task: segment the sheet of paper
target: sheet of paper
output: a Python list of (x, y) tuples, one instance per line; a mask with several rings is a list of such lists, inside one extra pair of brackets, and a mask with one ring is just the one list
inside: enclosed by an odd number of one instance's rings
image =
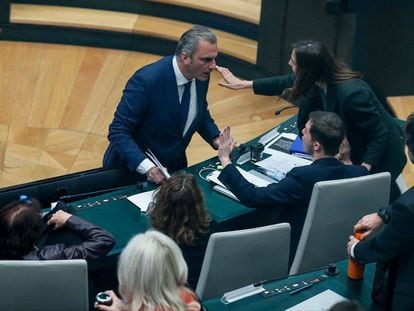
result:
[(301, 311), (305, 310), (320, 311), (324, 311), (328, 310), (335, 304), (341, 301), (347, 300), (346, 298), (340, 295), (333, 291), (328, 289), (323, 292), (304, 301), (284, 311)]
[(146, 212), (150, 203), (153, 201), (153, 195), (155, 190), (151, 190), (151, 191), (144, 192), (129, 196), (127, 199), (141, 209), (142, 212)]
[[(243, 177), (248, 181), (258, 187), (265, 187), (271, 183), (269, 181), (259, 177), (239, 167), (237, 167), (237, 168)], [(226, 187), (222, 184), (218, 178), (218, 177), (220, 173), (221, 172), (216, 170), (209, 174), (206, 178), (210, 181), (219, 185), (223, 187)]]
[(296, 134), (292, 133), (282, 133), (279, 135), (274, 139), (268, 143), (266, 145), (264, 151), (265, 153), (272, 154), (274, 150), (275, 151), (281, 151), (286, 153), (290, 153), (290, 149), (297, 136)]
[(285, 174), (295, 167), (301, 166), (308, 165), (312, 163), (312, 161), (294, 156), (280, 151), (272, 150), (272, 155), (269, 157), (256, 163), (256, 165), (260, 166), (270, 171), (279, 171), (285, 173)]

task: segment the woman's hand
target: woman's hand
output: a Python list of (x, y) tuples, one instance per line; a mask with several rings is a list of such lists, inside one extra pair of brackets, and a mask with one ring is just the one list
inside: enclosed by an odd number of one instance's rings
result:
[(222, 77), (225, 81), (223, 84), (223, 82), (217, 83), (221, 86), (231, 89), (236, 90), (248, 88), (252, 88), (253, 84), (253, 82), (252, 81), (242, 80), (233, 75), (233, 74), (228, 68), (222, 67), (221, 67), (217, 65), (216, 70), (220, 73)]
[(347, 165), (352, 165), (351, 156), (351, 150), (349, 142), (347, 138), (348, 137), (345, 137), (340, 146), (338, 154), (335, 157), (340, 161)]

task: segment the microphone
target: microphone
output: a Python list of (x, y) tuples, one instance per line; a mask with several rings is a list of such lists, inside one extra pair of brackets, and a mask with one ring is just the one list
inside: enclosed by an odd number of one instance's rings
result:
[(275, 113), (273, 114), (278, 115), (285, 110), (297, 107), (298, 106), (292, 105), (290, 106), (288, 106), (275, 111)]

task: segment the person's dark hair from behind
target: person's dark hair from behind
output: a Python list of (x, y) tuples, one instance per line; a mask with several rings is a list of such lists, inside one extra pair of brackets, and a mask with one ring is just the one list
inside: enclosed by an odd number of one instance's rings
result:
[(33, 250), (41, 235), (43, 222), (40, 212), (40, 205), (39, 201), (33, 198), (20, 199), (22, 200), (13, 201), (0, 209), (0, 259), (21, 259), (22, 256)]
[(313, 141), (318, 141), (323, 147), (326, 154), (333, 156), (339, 152), (339, 148), (345, 136), (346, 130), (345, 124), (342, 120), (337, 114), (330, 112), (318, 111), (314, 111), (309, 114), (309, 119), (311, 123), (310, 133)]
[(205, 207), (201, 191), (193, 175), (185, 173), (178, 173), (163, 182), (156, 192), (154, 199), (154, 206), (150, 214), (153, 227), (168, 235), (177, 243), (183, 245), (193, 245), (199, 234), (207, 233), (211, 220)]
[(293, 102), (294, 102), (300, 97), (309, 93), (316, 83), (338, 83), (352, 79), (362, 77), (361, 73), (354, 71), (347, 65), (336, 60), (322, 43), (311, 40), (304, 40), (294, 43), (292, 46), (296, 56), (296, 63), (297, 67), (295, 84), (287, 96), (283, 96)]
[(333, 305), (329, 310), (330, 311), (362, 311), (364, 310), (358, 302), (353, 300), (344, 300)]
[(405, 132), (405, 142), (408, 147), (410, 150), (410, 151), (414, 152), (414, 113), (411, 113), (408, 117), (406, 122), (404, 130)]

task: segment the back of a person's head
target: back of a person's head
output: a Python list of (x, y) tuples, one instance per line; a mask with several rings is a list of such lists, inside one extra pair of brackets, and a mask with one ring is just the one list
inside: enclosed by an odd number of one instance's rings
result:
[(24, 255), (33, 250), (41, 235), (42, 222), (42, 218), (40, 214), (40, 206), (38, 201), (32, 198), (17, 201), (13, 201), (0, 209), (0, 259), (19, 259)]
[(193, 175), (185, 173), (178, 173), (163, 182), (156, 192), (154, 198), (154, 207), (150, 213), (153, 227), (154, 227), (168, 235), (175, 241), (180, 244), (187, 245), (192, 244), (198, 235), (207, 231), (210, 223), (210, 218), (206, 209), (201, 191)]
[(188, 271), (187, 266), (180, 249), (171, 238), (155, 230), (150, 230), (143, 234), (139, 234), (132, 238), (124, 249), (120, 257), (118, 265), (118, 270), (119, 290), (124, 299), (127, 303), (131, 303), (131, 310), (184, 310), (184, 305), (179, 296), (179, 287), (182, 287), (186, 284)]
[(405, 132), (405, 138), (406, 144), (412, 152), (413, 150), (414, 152), (414, 113), (411, 113), (408, 117), (406, 122), (404, 130)]
[(346, 127), (344, 123), (340, 117), (336, 114), (332, 112), (318, 111), (314, 111), (309, 114), (309, 119), (311, 123), (310, 132), (313, 141), (318, 141), (322, 146), (326, 155), (334, 156), (339, 152), (339, 148), (345, 136), (346, 131)]

